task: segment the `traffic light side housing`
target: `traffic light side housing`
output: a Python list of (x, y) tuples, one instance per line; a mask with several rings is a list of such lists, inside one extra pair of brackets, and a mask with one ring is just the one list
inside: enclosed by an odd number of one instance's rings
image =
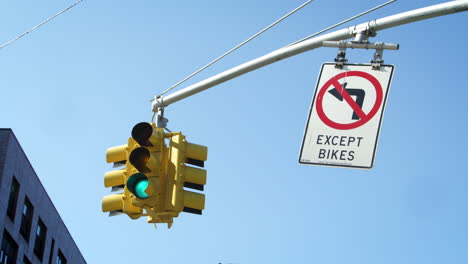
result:
[(122, 193), (105, 196), (102, 201), (102, 212), (109, 212), (111, 216), (121, 212), (127, 214), (130, 218), (135, 219), (139, 218), (143, 212), (142, 208), (139, 207), (132, 204), (131, 198), (131, 194), (125, 186), (126, 182), (130, 175), (134, 174), (136, 170), (128, 161), (131, 151), (138, 147), (137, 142), (129, 137), (128, 144), (109, 148), (106, 153), (106, 159), (108, 163), (114, 163), (116, 165), (125, 165), (126, 168), (108, 172), (104, 176), (104, 187), (112, 187), (112, 191), (123, 191)]
[(168, 187), (166, 196), (168, 207), (175, 211), (176, 213), (185, 212), (197, 214), (202, 214), (202, 211), (205, 207), (205, 195), (197, 192), (185, 190), (184, 187), (202, 191), (206, 183), (207, 175), (206, 170), (190, 166), (189, 165), (204, 167), (204, 163), (207, 159), (207, 147), (187, 142), (185, 136), (179, 132), (177, 133), (171, 133), (169, 149), (168, 172)]

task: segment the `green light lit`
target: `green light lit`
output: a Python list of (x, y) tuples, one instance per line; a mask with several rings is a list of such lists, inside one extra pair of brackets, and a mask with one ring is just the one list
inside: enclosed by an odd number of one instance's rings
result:
[(148, 180), (146, 179), (147, 180), (142, 180), (136, 183), (135, 188), (135, 195), (140, 199), (144, 199), (149, 198), (148, 194), (145, 193), (146, 188), (147, 190), (148, 184)]
[(127, 181), (127, 187), (130, 192), (134, 194), (137, 198), (141, 199), (145, 199), (149, 198), (149, 195), (145, 192), (148, 187), (149, 184), (148, 179), (146, 175), (142, 173), (137, 173), (130, 176), (130, 177)]

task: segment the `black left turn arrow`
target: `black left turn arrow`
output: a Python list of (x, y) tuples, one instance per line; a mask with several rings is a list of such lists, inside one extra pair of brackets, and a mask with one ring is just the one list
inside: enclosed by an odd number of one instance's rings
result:
[[(350, 96), (356, 96), (356, 103), (362, 110), (363, 103), (365, 96), (365, 91), (362, 89), (346, 88), (347, 84), (345, 81), (341, 86), (343, 87)], [(327, 91), (331, 94), (336, 98), (341, 101), (343, 101), (343, 97), (339, 91), (336, 88), (332, 88), (334, 89)], [(354, 113), (353, 111), (352, 120), (359, 120), (360, 118), (355, 111)]]

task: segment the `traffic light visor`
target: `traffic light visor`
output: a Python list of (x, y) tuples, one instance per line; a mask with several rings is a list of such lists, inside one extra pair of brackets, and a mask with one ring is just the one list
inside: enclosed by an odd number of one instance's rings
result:
[(127, 181), (127, 187), (130, 192), (134, 194), (137, 198), (141, 199), (145, 199), (149, 198), (149, 195), (145, 192), (148, 188), (149, 182), (148, 184), (148, 179), (146, 175), (142, 173), (136, 173), (131, 176)]
[(123, 208), (123, 199), (122, 201), (123, 194), (112, 194), (114, 195), (109, 195), (104, 197), (102, 200), (102, 211), (104, 212), (121, 211)]
[(150, 123), (145, 122), (141, 122), (134, 126), (131, 133), (133, 138), (142, 146), (148, 147), (152, 147), (153, 145), (150, 141), (149, 139), (151, 136), (153, 132), (153, 128)]
[(143, 147), (140, 147), (135, 149), (130, 153), (130, 157), (129, 158), (130, 162), (138, 171), (143, 173), (147, 173), (151, 172), (151, 168), (150, 170), (146, 165), (146, 164), (150, 158), (150, 154), (149, 150)]

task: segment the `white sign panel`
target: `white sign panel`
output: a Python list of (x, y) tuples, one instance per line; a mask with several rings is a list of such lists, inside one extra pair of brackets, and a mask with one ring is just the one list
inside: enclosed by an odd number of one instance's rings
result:
[(394, 65), (382, 65), (380, 70), (373, 70), (370, 64), (345, 64), (342, 69), (336, 68), (334, 63), (324, 63), (321, 70), (304, 135), (299, 162), (305, 164), (359, 168), (371, 169), (373, 165), (384, 109), (394, 69)]

